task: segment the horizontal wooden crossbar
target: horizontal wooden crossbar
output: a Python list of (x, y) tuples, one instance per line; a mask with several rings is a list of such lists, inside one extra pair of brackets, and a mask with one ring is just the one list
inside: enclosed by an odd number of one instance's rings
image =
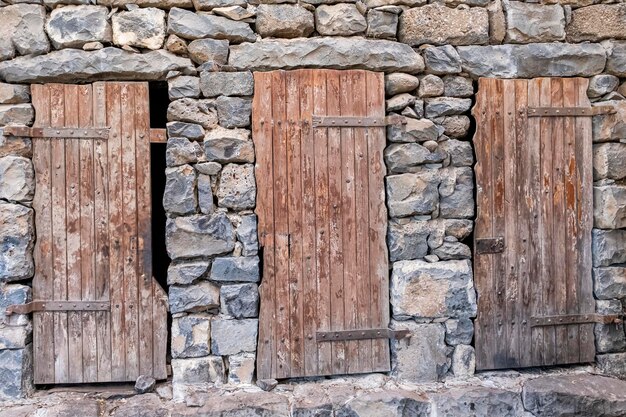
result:
[(504, 237), (497, 237), (495, 238), (480, 238), (476, 239), (475, 244), (477, 254), (481, 254), (500, 253), (504, 251), (505, 246), (505, 242)]
[(594, 107), (529, 107), (527, 110), (528, 117), (554, 117), (577, 116), (592, 116), (602, 114), (611, 114), (617, 112), (612, 106), (596, 106)]
[(27, 314), (32, 312), (45, 311), (110, 311), (110, 301), (47, 301), (37, 300), (26, 304), (16, 305), (11, 305), (7, 308), (6, 313), (7, 315), (16, 314)]
[(39, 138), (61, 138), (84, 139), (107, 139), (109, 135), (109, 128), (71, 128), (35, 127), (33, 128), (25, 126), (7, 126), (3, 128), (3, 135), (8, 136), (22, 137)]
[(617, 315), (603, 315), (592, 313), (594, 314), (575, 314), (567, 315), (545, 316), (531, 317), (531, 327), (564, 325), (575, 324), (593, 323), (608, 324), (619, 324), (623, 320)]
[(316, 340), (318, 343), (323, 342), (328, 342), (350, 340), (386, 339), (400, 339), (410, 337), (410, 330), (394, 330), (382, 328), (380, 329), (366, 329), (348, 330), (323, 332), (319, 331), (316, 334)]
[(402, 116), (375, 117), (355, 116), (326, 116), (312, 115), (312, 125), (314, 128), (319, 127), (383, 127), (389, 125), (399, 125), (406, 124), (406, 119)]

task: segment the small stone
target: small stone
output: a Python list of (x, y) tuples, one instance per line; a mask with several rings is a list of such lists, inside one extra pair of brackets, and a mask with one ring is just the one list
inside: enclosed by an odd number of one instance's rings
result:
[(597, 267), (602, 266), (607, 266), (626, 262), (626, 248), (623, 243), (626, 241), (626, 230), (608, 230), (592, 229), (592, 250), (593, 266)]
[(123, 46), (129, 46), (154, 50), (162, 48), (165, 38), (165, 11), (155, 8), (141, 8), (133, 10), (127, 11), (122, 11), (113, 15), (112, 19), (113, 41), (116, 45)]
[(216, 212), (211, 215), (198, 215), (172, 218), (168, 218), (166, 225), (166, 243), (168, 254), (171, 259), (187, 258), (205, 256), (212, 256), (227, 253), (233, 250), (235, 241), (234, 230), (231, 223), (223, 212)]
[(450, 161), (450, 166), (457, 167), (468, 167), (472, 166), (474, 162), (473, 151), (471, 143), (454, 139), (450, 139), (440, 143), (440, 149), (448, 154)]
[(212, 188), (212, 181), (209, 175), (199, 174), (198, 177), (197, 187), (198, 195), (198, 205), (201, 213), (206, 214), (212, 214), (214, 210), (214, 206)]
[(476, 361), (474, 348), (472, 346), (460, 344), (455, 347), (452, 358), (451, 370), (455, 376), (465, 378), (473, 376), (475, 371)]
[(250, 137), (250, 131), (243, 129), (227, 129), (220, 127), (208, 131), (204, 139), (205, 152), (207, 160), (224, 163), (237, 162), (254, 162), (254, 147)]
[(169, 286), (169, 298), (170, 312), (173, 314), (183, 312), (200, 312), (212, 309), (219, 308), (219, 287), (212, 283), (204, 281), (193, 285), (187, 286)]
[(23, 398), (30, 394), (32, 387), (32, 370), (33, 365), (32, 350), (32, 346), (30, 345), (24, 349), (0, 350), (0, 369), (2, 369), (2, 384), (0, 384), (0, 400), (6, 400)]
[(594, 208), (593, 212), (594, 220), (594, 226), (598, 228), (607, 229), (617, 229), (626, 227), (626, 186), (618, 185), (609, 185), (605, 186), (597, 186), (593, 187), (593, 194)]
[(571, 20), (566, 28), (568, 42), (598, 41), (606, 39), (626, 39), (626, 4), (597, 4), (586, 7), (577, 8), (571, 12)]
[(191, 59), (198, 64), (202, 64), (206, 62), (213, 62), (220, 65), (226, 64), (229, 50), (229, 44), (228, 40), (206, 39), (200, 39), (192, 41), (187, 47), (187, 50)]
[(601, 372), (605, 374), (613, 377), (622, 379), (626, 379), (626, 353), (613, 353), (611, 354), (606, 354), (596, 355), (596, 362), (597, 366)]
[(235, 6), (222, 7), (216, 8), (212, 10), (214, 14), (220, 15), (235, 21), (239, 21), (248, 19), (254, 17), (256, 13), (253, 11), (244, 8), (239, 5), (233, 5)]
[(454, 47), (450, 45), (443, 45), (445, 46), (433, 47), (428, 47), (423, 50), (423, 54), (427, 71), (434, 74), (454, 74), (462, 72), (460, 56)]
[(428, 214), (432, 213), (437, 207), (439, 197), (437, 189), (437, 183), (421, 177), (415, 174), (408, 174), (393, 175), (387, 177), (386, 182), (387, 203), (389, 208), (389, 213), (390, 217), (403, 217)]
[(33, 249), (35, 237), (34, 230), (34, 211), (31, 209), (19, 204), (8, 203), (0, 200), (0, 282), (4, 282), (17, 281), (30, 278), (34, 275)]
[(172, 323), (171, 350), (172, 358), (190, 358), (208, 356), (210, 353), (210, 317), (201, 315), (189, 315), (173, 319)]
[(168, 122), (166, 126), (167, 131), (168, 141), (172, 140), (179, 137), (186, 138), (193, 141), (203, 140), (205, 135), (205, 130), (201, 125), (192, 123), (180, 122)]
[[(626, 335), (624, 332), (624, 327), (623, 323), (612, 324), (595, 324), (594, 331), (596, 350), (599, 353), (610, 353), (623, 351), (626, 347)], [(621, 304), (619, 310), (614, 313), (616, 314), (622, 314)]]
[(146, 375), (140, 375), (137, 379), (135, 385), (135, 391), (140, 394), (150, 393), (155, 390), (156, 380), (152, 376)]
[(386, 101), (386, 106), (387, 112), (392, 112), (401, 110), (408, 106), (413, 105), (415, 101), (415, 97), (407, 93), (403, 93), (395, 96), (387, 100)]
[(404, 93), (408, 93), (414, 91), (418, 88), (419, 84), (419, 78), (416, 77), (409, 74), (399, 73), (392, 73), (385, 76), (385, 90), (387, 96), (395, 96)]
[(462, 243), (458, 242), (445, 242), (440, 246), (432, 251), (437, 256), (442, 260), (448, 260), (469, 259), (473, 256), (470, 248), (466, 245)]
[(471, 123), (469, 117), (464, 115), (456, 115), (452, 116), (448, 116), (440, 117), (433, 118), (433, 121), (444, 128), (444, 132), (443, 133), (447, 136), (454, 138), (461, 138), (465, 137), (468, 133)]
[(168, 285), (180, 284), (185, 285), (191, 284), (201, 278), (205, 276), (212, 261), (204, 260), (194, 260), (192, 261), (183, 261), (170, 263), (167, 274), (167, 281)]
[(607, 101), (600, 103), (602, 106), (606, 106), (615, 110), (615, 113), (609, 114), (603, 114), (597, 115), (592, 117), (592, 126), (593, 142), (603, 142), (619, 140), (626, 138), (626, 102), (622, 101)]
[(411, 334), (410, 341), (406, 339), (391, 340), (392, 372), (397, 378), (413, 382), (432, 382), (440, 380), (445, 374), (448, 368), (446, 354), (446, 346), (444, 340), (445, 333), (442, 325), (437, 323), (429, 324), (419, 324), (409, 321), (404, 322), (392, 320), (391, 327), (395, 329), (408, 329)]
[(366, 36), (371, 38), (386, 39), (395, 39), (398, 25), (398, 14), (386, 12), (374, 9), (367, 12), (367, 27)]
[(260, 280), (259, 263), (259, 258), (256, 256), (252, 257), (219, 257), (214, 259), (210, 275), (210, 280), (221, 282), (257, 282)]
[(599, 299), (603, 300), (616, 299), (621, 299), (626, 298), (626, 268), (619, 266), (615, 266), (613, 267), (609, 267), (593, 268), (594, 295)]
[(221, 170), (220, 180), (216, 195), (218, 199), (218, 206), (238, 210), (250, 209), (254, 208), (256, 200), (256, 186), (254, 174), (254, 166), (250, 164), (241, 165), (233, 164), (228, 164)]
[(426, 117), (431, 118), (465, 113), (470, 110), (472, 103), (471, 99), (443, 97), (438, 97), (434, 98), (426, 99), (425, 110)]
[(263, 390), (264, 391), (269, 392), (273, 390), (278, 384), (278, 381), (274, 379), (260, 379), (256, 381), (257, 386)]
[(221, 171), (222, 165), (216, 162), (206, 162), (204, 163), (200, 163), (195, 166), (196, 170), (200, 173), (206, 175), (213, 176), (217, 175)]
[(251, 353), (240, 353), (242, 354), (232, 355), (228, 357), (229, 368), (228, 381), (231, 384), (244, 385), (248, 385), (252, 384), (255, 368), (255, 355)]
[(83, 45), (82, 49), (86, 51), (92, 51), (99, 50), (104, 48), (104, 45), (100, 42), (88, 42)]
[(199, 100), (188, 98), (183, 98), (172, 102), (168, 107), (167, 115), (168, 121), (180, 121), (199, 124), (208, 129), (215, 127), (218, 122), (217, 110), (213, 100)]
[(257, 32), (263, 37), (288, 38), (307, 37), (312, 34), (315, 28), (315, 22), (313, 13), (300, 5), (294, 4), (261, 4), (257, 9), (256, 28)]
[(170, 100), (174, 100), (187, 97), (194, 98), (198, 98), (200, 95), (200, 80), (198, 77), (188, 76), (177, 76), (168, 80), (168, 93)]
[(44, 54), (49, 51), (50, 45), (44, 29), (44, 25), (46, 17), (46, 10), (44, 6), (33, 4), (13, 4), (0, 6), (0, 22), (2, 22), (0, 29), (0, 61), (13, 59), (16, 55)]
[(502, 5), (502, 0), (495, 0), (488, 3), (486, 8), (489, 16), (489, 34), (490, 44), (501, 44), (506, 36), (506, 20)]
[(221, 308), (221, 313), (238, 319), (243, 318), (251, 318), (258, 317), (259, 309), (259, 294), (257, 284), (248, 283), (247, 284), (227, 285), (223, 285), (220, 290)]
[(102, 6), (82, 5), (71, 5), (54, 9), (46, 21), (46, 31), (53, 45), (56, 49), (69, 48), (81, 48), (87, 42), (112, 42), (112, 33), (111, 26), (108, 20), (108, 9)]
[(183, 359), (172, 359), (171, 363), (172, 367), (172, 381), (174, 385), (179, 384), (203, 384), (221, 382), (225, 382), (226, 377), (226, 373), (222, 357), (220, 356), (206, 356), (206, 357)]
[(334, 5), (322, 5), (316, 8), (315, 13), (316, 29), (319, 34), (323, 36), (350, 36), (360, 34), (366, 31), (367, 25), (365, 17), (360, 13), (354, 4), (341, 3)]
[(196, 10), (201, 11), (208, 11), (223, 7), (232, 6), (246, 6), (247, 2), (244, 0), (193, 0), (193, 5)]
[(252, 106), (251, 100), (237, 97), (231, 97), (221, 96), (216, 99), (216, 104), (219, 121), (220, 126), (228, 128), (241, 127), (246, 127), (250, 125)]
[(0, 325), (27, 327), (31, 325), (31, 321), (28, 315), (24, 314), (18, 314), (6, 315), (7, 308), (11, 305), (23, 305), (31, 301), (32, 288), (28, 286), (19, 284), (5, 284), (0, 287)]
[(202, 14), (178, 8), (172, 8), (169, 13), (167, 30), (169, 34), (176, 34), (182, 38), (192, 40), (205, 38), (224, 39), (233, 43), (248, 42), (255, 42), (256, 36), (248, 23), (233, 21), (224, 17), (208, 14)]
[(527, 3), (519, 1), (507, 2), (507, 11), (506, 15), (507, 27), (505, 42), (514, 43), (549, 42), (563, 40), (565, 37), (565, 14), (562, 5), (551, 5)]
[(180, 55), (187, 54), (188, 50), (187, 47), (187, 43), (182, 39), (176, 35), (173, 34), (168, 36), (165, 44), (165, 48), (170, 52)]
[(445, 339), (447, 344), (454, 346), (461, 344), (468, 345), (470, 344), (473, 338), (474, 328), (472, 321), (468, 318), (461, 318), (457, 319), (449, 319), (445, 321), (446, 335)]
[(30, 159), (18, 156), (5, 156), (0, 159), (0, 199), (7, 200), (13, 202), (24, 202), (32, 200), (35, 192), (35, 174), (32, 163)]
[(443, 76), (444, 86), (444, 96), (451, 97), (472, 97), (474, 94), (474, 90), (472, 80), (468, 78), (459, 76), (449, 75), (444, 77)]
[(24, 125), (29, 126), (33, 124), (35, 113), (32, 105), (28, 103), (22, 104), (0, 104), (0, 126), (13, 125)]
[(197, 199), (196, 192), (197, 178), (195, 169), (189, 165), (185, 165), (178, 167), (166, 168), (166, 180), (163, 198), (163, 206), (167, 212), (181, 215), (195, 213), (197, 206)]
[(197, 162), (202, 156), (202, 150), (199, 144), (184, 137), (173, 137), (168, 140), (166, 147), (166, 165), (169, 167), (176, 167), (178, 166)]
[(414, 143), (400, 143), (396, 144), (392, 144), (385, 149), (384, 154), (385, 163), (391, 173), (397, 173), (414, 172), (419, 170), (421, 165), (425, 164), (442, 162), (447, 156), (444, 152), (438, 151), (430, 151), (420, 144)]
[(619, 84), (619, 78), (615, 76), (606, 74), (602, 74), (591, 77), (589, 81), (589, 86), (587, 92), (588, 97), (595, 98), (600, 97), (611, 92), (616, 89)]
[(421, 78), (420, 83), (418, 90), (418, 95), (420, 98), (429, 97), (435, 97), (443, 95), (444, 91), (444, 84), (442, 79), (435, 75), (430, 74)]
[(14, 84), (0, 83), (0, 104), (15, 104), (28, 103), (30, 100), (30, 86), (26, 85), (18, 85)]
[(229, 96), (251, 96), (254, 92), (254, 80), (251, 72), (248, 71), (244, 72), (201, 72), (200, 85), (202, 93), (205, 97), (214, 97), (222, 95)]
[(436, 125), (431, 121), (427, 119), (408, 119), (404, 125), (391, 125), (387, 127), (387, 139), (391, 142), (417, 142), (436, 141), (439, 134)]
[(423, 257), (426, 262), (432, 263), (437, 262), (439, 261), (439, 257), (437, 255), (431, 254)]
[(236, 229), (237, 240), (242, 243), (243, 247), (242, 252), (242, 256), (252, 256), (257, 255), (259, 246), (257, 234), (257, 216), (254, 214), (242, 216), (239, 226)]
[(258, 327), (258, 319), (247, 319), (237, 320), (217, 318), (212, 321), (211, 330), (211, 350), (213, 354), (220, 355), (233, 355), (245, 352), (253, 352), (256, 350)]

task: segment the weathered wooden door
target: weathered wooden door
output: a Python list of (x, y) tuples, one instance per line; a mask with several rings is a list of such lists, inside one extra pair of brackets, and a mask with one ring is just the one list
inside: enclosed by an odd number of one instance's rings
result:
[(481, 79), (474, 113), (477, 129), (475, 137), (478, 216), (476, 220), (474, 245), (476, 286), (478, 293), (478, 314), (475, 325), (477, 369), (488, 369), (550, 365), (593, 361), (595, 352), (593, 335), (594, 305), (591, 270), (592, 186), (592, 165), (591, 108), (586, 93), (588, 81), (584, 79), (541, 78), (530, 80), (509, 80)]
[(164, 292), (152, 277), (151, 238), (150, 136), (148, 90), (147, 83), (97, 83), (92, 85), (33, 85), (31, 89), (36, 118), (33, 131), (33, 159), (36, 177), (36, 190), (33, 204), (36, 226), (35, 264), (36, 270), (33, 285), (33, 300), (42, 302), (32, 304), (34, 331), (34, 383), (65, 383), (131, 381), (143, 374), (152, 375), (158, 379), (166, 378), (167, 308)]
[(379, 337), (389, 325), (388, 268), (386, 243), (386, 209), (384, 199), (384, 167), (382, 155), (385, 146), (383, 74), (361, 71), (299, 70), (256, 73), (253, 109), (253, 134), (257, 157), (256, 176), (258, 190), (257, 209), (263, 260), (257, 378), (272, 378), (387, 371), (390, 365), (388, 340)]

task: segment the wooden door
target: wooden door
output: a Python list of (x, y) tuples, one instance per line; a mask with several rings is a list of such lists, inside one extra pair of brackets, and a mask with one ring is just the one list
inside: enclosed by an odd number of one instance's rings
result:
[(588, 315), (594, 313), (591, 271), (592, 187), (592, 148), (590, 103), (586, 94), (588, 81), (580, 78), (542, 78), (530, 80), (509, 80), (481, 79), (474, 114), (477, 128), (474, 140), (477, 162), (475, 167), (478, 211), (475, 228), (474, 250), (475, 280), (478, 296), (478, 314), (475, 324), (477, 370), (591, 362), (595, 354), (593, 328)]
[[(59, 84), (33, 85), (31, 89), (36, 115), (35, 128), (40, 128), (41, 137), (33, 137), (33, 160), (36, 177), (36, 190), (33, 204), (36, 227), (35, 263), (36, 269), (33, 285), (33, 299), (44, 302), (34, 311), (34, 379), (36, 384), (131, 381), (143, 374), (166, 379), (167, 307), (164, 292), (152, 277), (151, 228), (150, 144), (148, 83), (97, 83), (92, 85), (67, 85)], [(108, 134), (101, 138), (93, 138), (97, 134), (108, 127)]]
[[(257, 377), (261, 379), (384, 371), (389, 371), (389, 341), (381, 338), (346, 340), (364, 332), (336, 332), (353, 330), (386, 329), (389, 323), (388, 278), (387, 251), (385, 241), (387, 218), (384, 196), (384, 167), (382, 155), (385, 144), (385, 128), (381, 125), (385, 115), (383, 74), (363, 71), (298, 70), (256, 73), (253, 109), (253, 136), (256, 150), (257, 210), (263, 259)], [(374, 118), (380, 125), (367, 127), (325, 127), (327, 116), (342, 116), (355, 126)]]

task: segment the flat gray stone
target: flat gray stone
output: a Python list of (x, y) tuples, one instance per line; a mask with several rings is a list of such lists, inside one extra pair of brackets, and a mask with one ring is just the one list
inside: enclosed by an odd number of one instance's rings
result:
[(188, 165), (184, 165), (177, 167), (167, 168), (165, 173), (166, 177), (163, 199), (163, 206), (166, 212), (179, 215), (192, 214), (196, 212), (198, 203), (196, 191), (197, 181), (196, 172), (192, 166)]
[(18, 204), (8, 203), (0, 200), (0, 282), (16, 281), (31, 278), (34, 273), (34, 265), (32, 253), (35, 238), (34, 231), (34, 214), (33, 210), (22, 205)]
[(626, 42), (615, 42), (611, 43), (606, 64), (606, 71), (611, 74), (620, 77), (626, 77)]
[(256, 36), (248, 23), (233, 21), (224, 17), (215, 15), (194, 13), (194, 12), (178, 8), (172, 8), (169, 13), (167, 30), (169, 34), (175, 34), (182, 38), (192, 40), (205, 38), (222, 39), (228, 40), (232, 43), (249, 42), (255, 42)]
[(231, 223), (223, 212), (217, 212), (212, 215), (197, 215), (173, 218), (168, 219), (166, 225), (166, 243), (168, 254), (171, 259), (185, 258), (217, 255), (227, 253), (233, 250), (235, 241), (234, 230)]
[(210, 278), (212, 281), (223, 282), (258, 282), (260, 278), (259, 259), (256, 255), (252, 257), (219, 257), (214, 259), (210, 274)]
[(9, 84), (5, 83), (0, 83), (0, 104), (13, 104), (28, 103), (30, 100), (30, 86), (26, 85)]
[(408, 93), (414, 91), (418, 88), (419, 84), (419, 78), (409, 74), (399, 73), (392, 73), (385, 76), (385, 90), (387, 96), (395, 96), (402, 93)]
[(596, 356), (596, 362), (599, 369), (603, 374), (617, 378), (626, 379), (626, 353), (612, 353), (610, 354), (602, 354)]
[(532, 417), (524, 409), (519, 392), (511, 390), (497, 388), (474, 386), (464, 387), (453, 388), (437, 393), (432, 396), (438, 415), (445, 416), (487, 416), (510, 417)]
[(220, 355), (232, 355), (244, 352), (253, 352), (256, 350), (258, 327), (258, 319), (244, 319), (238, 320), (218, 318), (212, 320), (211, 329), (211, 349), (213, 354)]
[(201, 125), (192, 123), (182, 122), (174, 121), (176, 122), (168, 122), (166, 125), (168, 141), (177, 138), (186, 138), (193, 141), (203, 140), (205, 134), (205, 130)]
[(263, 37), (288, 38), (307, 37), (312, 34), (315, 28), (315, 22), (313, 13), (300, 5), (282, 4), (262, 4), (257, 8), (256, 19), (256, 31)]
[(32, 105), (27, 103), (22, 104), (0, 104), (0, 126), (5, 126), (10, 124), (17, 125), (25, 125), (29, 126), (33, 123), (35, 114), (34, 113), (34, 109)]
[(601, 75), (596, 75), (590, 78), (589, 82), (589, 86), (587, 92), (588, 98), (597, 98), (609, 93), (613, 91), (618, 88), (619, 82), (619, 78), (613, 75), (605, 74), (599, 74)]
[(171, 353), (173, 358), (190, 358), (208, 356), (210, 353), (210, 317), (202, 315), (190, 315), (172, 319)]
[[(166, 165), (169, 167), (174, 167), (197, 162), (202, 156), (202, 148), (197, 142), (191, 141), (185, 137), (172, 137), (168, 139), (166, 147)], [(180, 122), (172, 122), (176, 124)], [(195, 126), (201, 127), (197, 125), (192, 125)]]
[(461, 344), (469, 345), (472, 341), (474, 333), (474, 326), (472, 320), (468, 318), (462, 318), (458, 319), (449, 319), (444, 322), (446, 333), (445, 340), (448, 345), (455, 346)]
[(222, 95), (229, 96), (252, 96), (254, 92), (254, 80), (251, 72), (246, 71), (244, 72), (202, 72), (200, 79), (200, 86), (202, 93), (205, 97), (214, 97)]
[(404, 174), (388, 176), (386, 179), (386, 186), (387, 202), (390, 217), (405, 217), (419, 215), (429, 214), (436, 210), (439, 197), (437, 189), (437, 182), (419, 176), (419, 175), (407, 173)]
[(593, 207), (594, 227), (605, 229), (617, 229), (626, 227), (626, 186), (613, 184), (615, 185), (597, 186), (593, 187)]
[(606, 106), (616, 111), (614, 113), (595, 115), (592, 119), (592, 127), (593, 141), (598, 142), (617, 141), (622, 139), (626, 139), (626, 101), (620, 100), (608, 101), (599, 102), (598, 105)]
[(391, 125), (387, 126), (387, 139), (391, 142), (417, 142), (436, 141), (438, 137), (439, 133), (436, 126), (431, 120), (425, 119), (419, 119), (407, 118), (406, 124), (398, 125)]
[(188, 285), (205, 276), (211, 263), (209, 260), (195, 260), (191, 261), (183, 261), (170, 263), (167, 274), (167, 281), (168, 285), (173, 285), (177, 284)]
[(226, 372), (222, 356), (207, 356), (205, 357), (182, 359), (172, 359), (171, 363), (172, 367), (172, 381), (174, 385), (179, 384), (203, 384), (219, 382), (225, 382)]
[(35, 190), (35, 175), (33, 166), (30, 159), (18, 156), (8, 156), (0, 158), (0, 199), (16, 202), (21, 202), (32, 201)]
[(247, 2), (244, 0), (193, 0), (193, 5), (196, 10), (201, 11), (207, 11), (215, 9), (215, 8), (233, 6), (246, 6)]
[(161, 48), (165, 40), (166, 23), (165, 22), (166, 15), (165, 11), (155, 8), (141, 8), (136, 10), (122, 11), (113, 15), (112, 18), (113, 42), (117, 45), (122, 46), (126, 45), (129, 46), (154, 50)]
[(257, 216), (253, 214), (242, 216), (239, 224), (236, 229), (237, 240), (242, 244), (242, 256), (252, 256), (258, 253), (259, 246), (257, 232)]
[(471, 99), (465, 98), (443, 97), (436, 97), (425, 100), (425, 113), (426, 117), (431, 118), (445, 116), (462, 114), (468, 112), (472, 105)]
[(593, 266), (597, 267), (602, 266), (608, 266), (613, 264), (624, 263), (626, 262), (626, 248), (623, 243), (626, 242), (626, 230), (608, 230), (592, 229), (592, 250)]
[(22, 305), (31, 301), (32, 288), (28, 286), (20, 284), (6, 284), (1, 286), (0, 287), (0, 322), (12, 326), (26, 326), (30, 325), (30, 320), (29, 315), (16, 314), (6, 315), (6, 309), (11, 305)]
[(199, 77), (189, 76), (177, 76), (168, 80), (168, 93), (170, 100), (174, 100), (182, 98), (198, 98), (201, 92), (200, 87), (200, 81)]
[(46, 21), (46, 31), (53, 45), (56, 49), (69, 48), (82, 48), (83, 45), (89, 42), (111, 42), (112, 38), (112, 30), (108, 18), (108, 9), (102, 6), (82, 5), (71, 5), (54, 9)]
[(206, 214), (212, 214), (215, 208), (212, 187), (212, 180), (209, 175), (199, 174), (198, 177), (197, 191), (198, 193), (198, 202), (199, 208), (201, 213)]
[(183, 312), (200, 312), (209, 310), (219, 308), (219, 287), (212, 283), (204, 281), (188, 286), (169, 286), (169, 298), (170, 312), (173, 314)]
[(603, 267), (593, 268), (594, 296), (601, 300), (621, 299), (626, 298), (626, 267), (616, 266), (614, 267)]
[(218, 123), (218, 112), (214, 100), (203, 99), (199, 100), (190, 98), (183, 98), (174, 101), (169, 104), (167, 112), (167, 117), (168, 121), (179, 121), (198, 124), (207, 129), (214, 128)]
[(402, 321), (392, 320), (391, 329), (408, 329), (411, 334), (410, 344), (407, 339), (391, 340), (392, 374), (401, 380), (410, 381), (414, 383), (438, 381), (444, 376), (448, 369), (446, 353), (445, 334), (444, 328), (441, 323), (423, 324), (417, 324), (411, 321)]
[[(432, 407), (426, 396), (414, 392), (406, 391), (399, 389), (392, 389), (376, 392), (365, 392), (351, 399), (337, 409), (334, 415), (340, 417), (348, 416), (352, 417), (397, 416), (427, 417), (431, 415)], [(323, 416), (327, 416), (323, 411), (313, 415)]]
[(14, 58), (16, 55), (43, 54), (49, 51), (50, 45), (44, 29), (46, 14), (46, 10), (44, 6), (33, 4), (15, 4), (0, 7), (0, 20), (3, 24), (0, 28), (0, 61)]
[(221, 308), (221, 313), (238, 319), (243, 318), (251, 318), (258, 317), (259, 311), (259, 294), (257, 285), (252, 283), (228, 285), (222, 285), (220, 290)]
[(456, 49), (450, 45), (446, 45), (442, 46), (424, 48), (423, 54), (427, 71), (433, 74), (454, 74), (462, 72), (460, 57)]
[(239, 164), (228, 164), (222, 169), (218, 188), (216, 192), (219, 206), (239, 210), (250, 209), (254, 208), (256, 201), (256, 185), (254, 173), (254, 166), (251, 164), (237, 165)]
[(206, 39), (197, 39), (190, 42), (187, 48), (190, 57), (195, 63), (200, 64), (207, 62), (214, 62), (215, 64), (222, 65), (226, 64), (228, 58), (229, 48), (229, 44), (228, 40)]
[(355, 4), (342, 3), (331, 5), (323, 4), (316, 8), (315, 13), (316, 31), (323, 36), (351, 36), (363, 33), (367, 27), (366, 19), (359, 11)]
[(250, 99), (235, 97), (220, 96), (215, 100), (220, 126), (227, 128), (246, 127), (251, 125), (252, 101)]
[(4, 400), (17, 399), (25, 396), (29, 394), (31, 389), (31, 385), (28, 381), (32, 380), (32, 347), (30, 344), (27, 348), (12, 350), (0, 350), (0, 372), (3, 382), (0, 386), (0, 400)]
[(519, 43), (550, 42), (563, 40), (565, 37), (565, 14), (563, 9), (560, 4), (551, 5), (527, 3), (519, 1), (512, 1), (507, 3), (507, 11), (506, 15), (507, 27), (505, 41), (508, 43)]
[(389, 39), (393, 40), (396, 36), (399, 19), (397, 13), (391, 13), (379, 10), (369, 10), (367, 14), (367, 25), (366, 36), (370, 38), (383, 39)]
[(237, 163), (254, 162), (255, 158), (254, 146), (250, 136), (250, 131), (245, 129), (226, 129), (221, 127), (217, 127), (208, 131), (204, 138), (204, 148), (207, 161), (214, 161), (222, 163), (229, 163), (233, 162)]

